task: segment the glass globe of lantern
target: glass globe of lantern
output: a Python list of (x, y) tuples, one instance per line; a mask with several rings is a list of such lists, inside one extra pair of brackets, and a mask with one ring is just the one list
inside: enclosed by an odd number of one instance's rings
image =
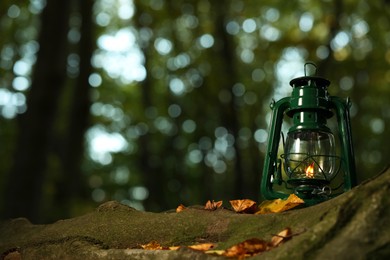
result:
[(306, 130), (301, 130), (299, 131), (289, 132), (287, 135), (284, 157), (285, 161), (285, 172), (289, 178), (288, 181), (291, 185), (303, 185), (315, 180), (323, 185), (327, 185), (337, 172), (336, 157), (336, 148), (334, 135), (331, 132)]

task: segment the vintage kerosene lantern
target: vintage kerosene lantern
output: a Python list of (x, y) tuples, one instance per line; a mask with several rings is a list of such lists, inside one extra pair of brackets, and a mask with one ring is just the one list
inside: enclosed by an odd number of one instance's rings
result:
[[(316, 66), (312, 63), (306, 63), (304, 67), (305, 76), (293, 79), (290, 83), (293, 89), (290, 97), (286, 97), (276, 102), (271, 103), (272, 114), (267, 151), (264, 164), (261, 188), (262, 193), (265, 199), (287, 198), (292, 192), (304, 200), (306, 205), (312, 205), (338, 195), (350, 189), (356, 184), (355, 167), (349, 111), (351, 104), (350, 100), (328, 95), (327, 89), (330, 83), (327, 79), (315, 76), (306, 76), (306, 66), (310, 64)], [(336, 138), (326, 123), (335, 115), (337, 116), (337, 134)], [(284, 119), (288, 119), (292, 122), (285, 141), (282, 130)], [(283, 148), (279, 148), (282, 144)]]

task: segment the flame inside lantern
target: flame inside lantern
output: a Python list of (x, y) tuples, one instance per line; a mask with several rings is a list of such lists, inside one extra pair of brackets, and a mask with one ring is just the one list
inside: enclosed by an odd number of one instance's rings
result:
[(312, 163), (306, 168), (305, 173), (307, 178), (314, 178), (314, 162)]

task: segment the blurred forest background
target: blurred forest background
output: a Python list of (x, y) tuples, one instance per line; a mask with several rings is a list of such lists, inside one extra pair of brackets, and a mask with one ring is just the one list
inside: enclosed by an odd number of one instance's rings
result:
[(0, 5), (0, 188), (0, 208), (2, 218), (24, 216), (36, 223), (49, 222), (85, 213), (103, 201), (116, 200), (139, 209), (158, 211), (174, 208), (181, 203), (186, 205), (203, 204), (207, 199), (224, 200), (246, 198), (260, 201), (259, 190), (271, 111), (269, 105), (273, 98), (277, 100), (291, 93), (290, 80), (304, 74), (303, 68), (306, 60), (317, 63), (319, 75), (332, 81), (329, 91), (332, 95), (351, 97), (353, 104), (351, 110), (353, 136), (359, 182), (375, 174), (389, 164), (390, 148), (390, 2), (386, 0), (258, 1), (228, 0), (82, 0), (57, 1), (53, 0), (1, 0)]

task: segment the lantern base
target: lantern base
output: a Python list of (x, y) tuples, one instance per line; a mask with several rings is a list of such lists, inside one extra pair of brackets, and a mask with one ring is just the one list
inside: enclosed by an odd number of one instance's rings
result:
[(323, 201), (329, 198), (331, 191), (329, 186), (330, 182), (326, 180), (316, 179), (291, 179), (287, 181), (287, 182), (294, 187), (294, 193), (308, 204), (315, 204)]

